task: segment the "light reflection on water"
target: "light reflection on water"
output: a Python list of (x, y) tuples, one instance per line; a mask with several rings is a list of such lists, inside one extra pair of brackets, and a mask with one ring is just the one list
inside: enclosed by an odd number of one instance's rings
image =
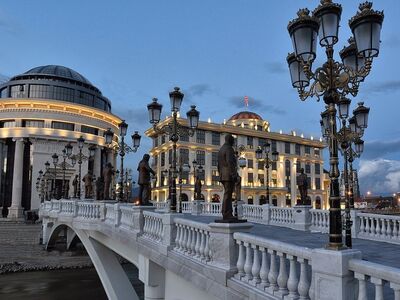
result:
[[(48, 271), (24, 272), (0, 275), (0, 300), (19, 300), (23, 299), (36, 300), (81, 300), (88, 300), (92, 299), (99, 300), (106, 300), (107, 298), (95, 269), (89, 269), (56, 270)], [(143, 285), (137, 279), (137, 269), (130, 265), (125, 265), (124, 267), (140, 298), (143, 298)]]

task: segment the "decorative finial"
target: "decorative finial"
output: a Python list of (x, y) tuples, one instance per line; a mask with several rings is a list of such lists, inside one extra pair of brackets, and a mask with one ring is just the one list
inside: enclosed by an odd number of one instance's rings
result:
[(371, 10), (373, 3), (368, 1), (365, 2), (360, 4), (359, 6), (359, 10), (362, 11), (367, 10)]
[(309, 16), (309, 12), (310, 13), (309, 9), (305, 8), (301, 9), (299, 9), (297, 13), (297, 14), (299, 18)]
[(175, 92), (176, 91), (179, 91), (181, 89), (178, 87), (174, 87)]
[(151, 100), (154, 102), (157, 102), (158, 100), (159, 99), (155, 97)]
[(354, 37), (349, 37), (348, 42), (350, 45), (355, 43)]

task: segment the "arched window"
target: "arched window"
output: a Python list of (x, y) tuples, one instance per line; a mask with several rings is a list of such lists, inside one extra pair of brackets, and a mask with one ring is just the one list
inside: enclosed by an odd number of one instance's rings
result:
[(253, 204), (253, 196), (249, 195), (247, 199), (247, 204)]
[(185, 193), (183, 193), (179, 196), (181, 196), (181, 201), (183, 202), (187, 202), (189, 199), (187, 194)]
[(273, 206), (277, 206), (277, 196), (273, 195), (272, 198), (272, 204)]
[(315, 209), (321, 209), (321, 199), (318, 195), (315, 200)]
[(266, 197), (265, 195), (261, 195), (259, 199), (259, 205), (267, 204)]
[(220, 201), (220, 196), (217, 194), (213, 194), (212, 198), (212, 202), (215, 203), (219, 203)]
[(291, 180), (291, 175), (290, 177), (291, 171), (290, 173), (291, 169), (291, 164), (289, 160), (286, 160), (285, 163), (285, 183), (286, 187), (290, 190)]

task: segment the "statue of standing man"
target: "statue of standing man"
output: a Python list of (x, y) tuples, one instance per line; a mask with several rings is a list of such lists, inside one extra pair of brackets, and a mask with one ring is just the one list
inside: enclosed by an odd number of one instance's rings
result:
[(150, 174), (156, 175), (154, 174), (156, 174), (151, 168), (149, 164), (150, 155), (146, 154), (144, 154), (143, 158), (139, 163), (137, 170), (139, 171), (139, 175), (138, 182), (140, 188), (139, 189), (139, 205), (149, 205), (150, 195), (151, 197)]
[(304, 168), (301, 168), (300, 170), (300, 174), (296, 179), (298, 188), (300, 193), (301, 199), (301, 205), (306, 205), (307, 203), (307, 195), (308, 183), (307, 176), (308, 175), (304, 174)]
[(234, 190), (235, 184), (238, 180), (237, 165), (237, 161), (234, 149), (233, 147), (234, 143), (234, 137), (230, 134), (225, 135), (225, 142), (218, 152), (218, 169), (221, 182), (224, 188), (224, 193), (222, 207), (222, 211), (223, 221), (227, 221), (231, 220), (234, 221), (235, 217), (233, 216), (232, 201), (232, 194)]
[(103, 171), (103, 175), (104, 185), (103, 195), (105, 200), (109, 200), (110, 198), (110, 187), (112, 180), (113, 173), (114, 173), (112, 164), (111, 163), (107, 163)]

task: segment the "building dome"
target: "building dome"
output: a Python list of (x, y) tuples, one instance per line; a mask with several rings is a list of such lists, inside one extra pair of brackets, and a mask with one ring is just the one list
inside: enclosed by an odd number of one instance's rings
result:
[(14, 98), (25, 99), (29, 98), (38, 99), (46, 99), (70, 102), (95, 108), (108, 112), (111, 112), (111, 103), (107, 98), (102, 95), (101, 91), (97, 88), (86, 78), (78, 72), (66, 67), (57, 65), (46, 65), (33, 68), (19, 75), (14, 76), (8, 81), (0, 85), (0, 98)]
[(247, 119), (258, 120), (262, 121), (263, 120), (261, 116), (253, 112), (247, 111), (242, 111), (238, 113), (237, 113), (230, 117), (228, 121), (241, 120)]
[(82, 82), (89, 85), (93, 84), (86, 78), (79, 73), (67, 67), (56, 65), (47, 65), (45, 66), (41, 66), (33, 68), (22, 74), (23, 75), (27, 74), (32, 75), (47, 75), (66, 78), (67, 79), (69, 79)]

